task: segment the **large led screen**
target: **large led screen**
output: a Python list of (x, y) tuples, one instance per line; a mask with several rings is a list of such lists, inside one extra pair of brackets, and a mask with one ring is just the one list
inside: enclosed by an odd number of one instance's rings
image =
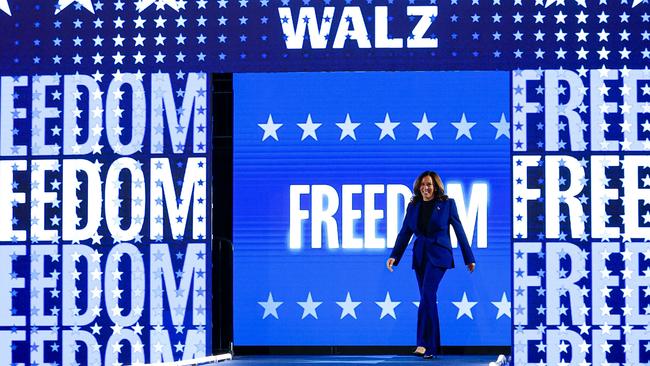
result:
[(75, 73), (60, 75), (0, 76), (0, 261), (0, 365), (141, 365), (192, 359), (209, 354), (211, 347), (211, 252), (210, 127), (207, 122), (208, 74), (189, 72), (184, 80), (173, 79), (169, 73), (141, 74), (123, 73), (100, 84), (90, 75)]
[(507, 72), (365, 72), (341, 73), (237, 74), (234, 79), (235, 104), (234, 131), (234, 328), (236, 345), (414, 345), (419, 296), (409, 248), (396, 271), (391, 274), (384, 266), (400, 229), (415, 177), (425, 169), (440, 173), (448, 195), (454, 200), (477, 263), (474, 273), (468, 272), (453, 234), (455, 268), (446, 272), (438, 291), (442, 345), (511, 345), (510, 171), (509, 156), (510, 133), (509, 98), (510, 79)]

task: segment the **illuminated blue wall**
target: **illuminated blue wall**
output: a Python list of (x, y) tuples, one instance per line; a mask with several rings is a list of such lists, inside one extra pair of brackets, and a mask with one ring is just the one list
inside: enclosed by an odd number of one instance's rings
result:
[(309, 73), (236, 75), (235, 82), (235, 138), (234, 142), (235, 344), (272, 344), (413, 345), (419, 297), (409, 249), (395, 274), (384, 267), (400, 227), (414, 178), (425, 169), (433, 169), (442, 175), (448, 194), (455, 198), (480, 271), (470, 276), (458, 249), (454, 249), (456, 269), (446, 272), (438, 294), (443, 345), (510, 345), (510, 295), (509, 186), (508, 72), (421, 73), (396, 73)]

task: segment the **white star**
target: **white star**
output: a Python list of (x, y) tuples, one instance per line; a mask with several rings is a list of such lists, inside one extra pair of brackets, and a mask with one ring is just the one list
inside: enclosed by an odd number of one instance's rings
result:
[(164, 4), (169, 6), (176, 11), (179, 11), (179, 6), (178, 1), (174, 0), (141, 0), (137, 2), (136, 3), (136, 11), (141, 12), (154, 3), (156, 3), (158, 9), (159, 8), (164, 8)]
[(68, 6), (74, 2), (78, 2), (80, 4), (89, 11), (94, 14), (94, 9), (91, 0), (59, 0), (56, 11), (55, 10), (55, 15), (57, 14)]
[(160, 15), (159, 16), (157, 19), (153, 19), (156, 24), (156, 28), (162, 27), (163, 28), (164, 28), (164, 24), (166, 21), (167, 20)]
[(631, 148), (631, 141), (630, 141), (626, 138), (624, 138), (624, 140), (618, 143), (621, 145), (621, 149), (624, 150), (630, 150)]
[[(650, 186), (650, 175), (648, 174), (647, 173), (645, 177), (641, 179), (644, 187), (649, 186)], [(649, 256), (646, 258), (650, 258), (650, 254)], [(645, 129), (644, 130), (645, 132)]]
[(437, 123), (435, 122), (429, 122), (426, 113), (424, 113), (420, 122), (414, 122), (413, 124), (417, 129), (418, 127), (418, 134), (416, 139), (418, 140), (423, 136), (428, 136), (432, 141), (432, 138), (431, 129), (437, 125)]
[(264, 309), (263, 319), (270, 315), (274, 316), (277, 319), (279, 319), (277, 312), (277, 309), (284, 303), (282, 302), (278, 302), (274, 301), (273, 297), (271, 292), (269, 292), (268, 298), (266, 302), (258, 302), (258, 304), (262, 306)]
[(139, 14), (138, 18), (133, 20), (135, 24), (135, 28), (143, 28), (144, 30), (144, 23), (145, 23), (147, 19), (145, 18), (144, 20)]
[(609, 15), (608, 15), (603, 11), (602, 10), (601, 14), (597, 15), (599, 22), (597, 23), (607, 23), (607, 18), (608, 20)]
[(585, 30), (581, 29), (580, 28), (580, 32), (576, 33), (577, 39), (578, 37), (578, 42), (582, 41), (587, 42), (587, 37), (589, 33), (583, 31)]
[(621, 41), (629, 41), (629, 36), (632, 34), (628, 32), (624, 28), (623, 32), (619, 33), (619, 35), (621, 39)]
[(146, 56), (147, 55), (142, 55), (140, 51), (138, 51), (138, 54), (134, 55), (133, 54), (134, 59), (134, 63), (136, 64), (141, 63), (139, 64), (143, 64), (143, 61)]
[(608, 59), (608, 55), (610, 52), (609, 50), (605, 49), (604, 45), (601, 50), (597, 51), (597, 52), (599, 55), (599, 59)]
[(634, 253), (627, 248), (622, 252), (620, 252), (621, 255), (624, 261), (631, 261)]
[(121, 353), (121, 349), (123, 345), (117, 342), (116, 342), (112, 344), (112, 352), (115, 353), (119, 354)]
[(0, 0), (0, 10), (1, 10), (7, 14), (11, 16), (12, 15), (8, 4), (8, 0)]
[(391, 122), (390, 118), (388, 113), (386, 113), (384, 121), (381, 123), (375, 123), (376, 126), (381, 129), (379, 140), (382, 140), (385, 136), (389, 136), (394, 140), (396, 139), (394, 133), (394, 129), (401, 123), (397, 122)]
[(95, 56), (92, 56), (93, 60), (93, 64), (101, 64), (104, 57), (105, 56), (100, 55), (98, 51)]
[[(142, 330), (146, 327), (141, 326), (138, 321), (136, 324), (132, 326), (134, 332), (139, 335), (142, 335)], [(100, 327), (99, 327), (100, 329), (102, 328)]]
[(164, 44), (166, 37), (162, 36), (160, 33), (155, 37), (154, 38), (156, 42), (155, 46), (160, 45), (164, 45)]
[(631, 279), (631, 275), (633, 271), (630, 270), (626, 268), (625, 270), (621, 270), (621, 274), (624, 276), (621, 278), (626, 279)]
[(633, 326), (628, 324), (629, 325), (624, 325), (620, 327), (624, 330), (624, 334), (630, 334), (633, 329)]
[(312, 315), (315, 319), (319, 319), (316, 312), (316, 308), (322, 304), (322, 302), (313, 302), (311, 292), (308, 293), (307, 301), (303, 302), (297, 302), (303, 309), (302, 319), (303, 319), (309, 315)]
[(585, 59), (586, 61), (587, 55), (589, 52), (589, 51), (584, 49), (582, 46), (580, 50), (576, 50), (576, 52), (578, 56), (578, 60), (581, 59)]
[(510, 125), (508, 121), (506, 121), (504, 113), (502, 113), (501, 118), (499, 122), (491, 122), (491, 125), (497, 129), (495, 140), (499, 138), (502, 135), (506, 136), (506, 138), (510, 139), (510, 130), (509, 132)]
[(147, 37), (142, 37), (140, 33), (137, 33), (139, 34), (135, 37), (133, 37), (134, 43), (135, 41), (135, 46), (144, 46), (144, 41), (146, 38)]
[[(631, 107), (633, 107), (625, 102), (623, 104), (619, 106), (621, 109), (621, 114), (625, 114), (630, 113)], [(630, 124), (626, 121), (623, 121), (627, 124)]]
[(650, 95), (650, 86), (646, 83), (645, 85), (641, 87), (643, 95)]
[(604, 343), (600, 344), (601, 349), (606, 353), (609, 353), (612, 346), (612, 344), (609, 344), (606, 340)]
[(613, 308), (609, 307), (606, 303), (600, 308), (601, 312), (601, 315), (606, 316), (612, 315), (611, 314), (611, 310), (613, 310)]
[(582, 353), (587, 353), (589, 352), (589, 348), (591, 345), (587, 343), (583, 340), (583, 343), (579, 345), (581, 354)]
[(158, 51), (158, 53), (152, 56), (156, 58), (156, 63), (163, 62), (165, 62), (165, 55), (162, 54), (162, 52)]
[(459, 131), (457, 131), (456, 140), (458, 140), (463, 135), (467, 137), (471, 140), (472, 139), (470, 129), (477, 123), (472, 122), (468, 122), (464, 113), (463, 113), (460, 121), (458, 122), (454, 122), (450, 123)]
[(345, 122), (343, 123), (336, 123), (337, 126), (341, 129), (341, 133), (340, 140), (342, 140), (346, 137), (349, 136), (354, 140), (356, 141), (355, 129), (361, 124), (359, 123), (352, 123), (350, 117), (349, 113), (346, 114)]
[(577, 69), (579, 76), (587, 78), (587, 72), (588, 70), (583, 66), (585, 65), (581, 65), (580, 68)]
[(183, 352), (184, 350), (185, 345), (183, 344), (179, 341), (178, 343), (174, 345), (176, 353), (177, 352)]
[(94, 154), (100, 154), (103, 147), (103, 145), (99, 145), (97, 142), (91, 147)]
[(505, 292), (503, 292), (501, 300), (497, 302), (490, 302), (495, 306), (496, 306), (498, 310), (498, 315), (497, 313), (496, 319), (499, 319), (502, 315), (506, 315), (506, 316), (511, 318), (511, 302), (507, 300), (507, 298)]
[(382, 310), (380, 317), (380, 319), (382, 319), (387, 315), (389, 315), (395, 319), (396, 319), (395, 308), (402, 302), (395, 302), (391, 300), (389, 292), (387, 292), (386, 295), (385, 300), (381, 302), (376, 302), (376, 303)]
[(601, 32), (597, 33), (599, 37), (599, 41), (608, 41), (608, 39), (609, 33), (602, 29)]
[(323, 124), (319, 123), (314, 123), (313, 124), (312, 119), (310, 114), (308, 114), (307, 121), (304, 123), (300, 123), (296, 124), (303, 130), (302, 138), (301, 136), (301, 141), (302, 141), (309, 136), (310, 136), (315, 140), (317, 141), (318, 139), (316, 134), (316, 130)]
[(452, 302), (452, 304), (458, 308), (457, 319), (464, 315), (468, 316), (471, 319), (473, 319), (473, 314), (472, 316), (471, 308), (477, 304), (477, 302), (470, 302), (468, 301), (466, 293), (464, 291), (463, 295), (462, 300), (458, 302)]
[(355, 319), (357, 319), (356, 315), (355, 308), (361, 304), (361, 302), (353, 302), (351, 299), (350, 293), (348, 291), (345, 302), (336, 302), (338, 306), (342, 308), (340, 319), (342, 319), (346, 316), (349, 315)]
[(115, 47), (119, 46), (123, 46), (123, 45), (125, 38), (123, 38), (119, 33), (117, 36), (113, 38)]
[(629, 95), (631, 88), (629, 86), (624, 84), (622, 87), (619, 87), (620, 90), (622, 95)]
[(282, 128), (283, 124), (278, 124), (273, 122), (272, 116), (270, 113), (266, 123), (264, 124), (258, 124), (258, 126), (264, 130), (264, 134), (262, 140), (263, 141), (267, 139), (269, 137), (273, 137), (277, 142), (278, 140), (277, 131), (281, 126)]

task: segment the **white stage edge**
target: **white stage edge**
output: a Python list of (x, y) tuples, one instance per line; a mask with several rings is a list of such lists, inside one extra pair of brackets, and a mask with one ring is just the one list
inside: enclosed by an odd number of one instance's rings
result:
[(185, 360), (173, 362), (147, 364), (143, 366), (179, 366), (200, 365), (219, 362), (223, 361), (232, 360), (232, 354), (228, 353), (223, 354), (208, 356), (189, 360)]

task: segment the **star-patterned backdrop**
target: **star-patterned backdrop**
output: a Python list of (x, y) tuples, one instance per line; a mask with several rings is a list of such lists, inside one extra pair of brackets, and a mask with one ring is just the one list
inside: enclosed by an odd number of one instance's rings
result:
[[(0, 319), (0, 365), (107, 365), (140, 364), (189, 359), (211, 354), (211, 316), (210, 175), (210, 126), (208, 122), (209, 74), (197, 68), (120, 67), (142, 64), (113, 47), (126, 44), (121, 22), (138, 18), (123, 14), (115, 22), (102, 14), (103, 4), (73, 1), (52, 3), (1, 1), (0, 22), (12, 31), (9, 52), (2, 52), (0, 88), (2, 103), (0, 110), (0, 232), (0, 261), (3, 266)], [(105, 4), (118, 12), (123, 3)], [(142, 11), (149, 6), (142, 2)]]
[(0, 171), (1, 213), (0, 258), (3, 269), (0, 336), (3, 349), (0, 364), (141, 364), (202, 356), (210, 353), (210, 297), (209, 192), (208, 127), (206, 123), (207, 78), (205, 73), (188, 73), (186, 84), (177, 86), (185, 96), (177, 99), (169, 73), (158, 73), (141, 76), (126, 73), (103, 88), (89, 75), (50, 75), (2, 77), (3, 102)]
[[(455, 296), (445, 304), (492, 302), (503, 320), (505, 303), (512, 301), (512, 342), (516, 364), (642, 364), (650, 361), (648, 308), (650, 215), (648, 206), (650, 130), (649, 114), (650, 10), (645, 0), (55, 0), (0, 0), (0, 22), (6, 35), (0, 38), (0, 191), (0, 257), (6, 271), (0, 295), (0, 340), (9, 352), (0, 352), (3, 364), (131, 363), (188, 358), (203, 352), (210, 336), (209, 224), (209, 210), (202, 215), (210, 190), (200, 197), (209, 173), (209, 123), (201, 124), (212, 112), (206, 101), (210, 73), (264, 71), (485, 70), (509, 72), (509, 109), (482, 122), (461, 109), (443, 121), (419, 108), (402, 118), (386, 106), (364, 120), (350, 111), (327, 119), (307, 109), (304, 116), (285, 119), (281, 108), (267, 108), (254, 122), (255, 138), (281, 142), (291, 126), (296, 141), (324, 140), (326, 128), (332, 128), (329, 142), (350, 143), (355, 130), (372, 127), (380, 142), (407, 137), (416, 145), (445, 125), (459, 133), (471, 123), (493, 123), (493, 133), (504, 134), (503, 125), (510, 125), (511, 219), (500, 224), (511, 230), (511, 291), (479, 298)], [(395, 297), (388, 291), (361, 298), (351, 288), (328, 300), (306, 286), (299, 295), (284, 297), (271, 290), (251, 300), (254, 314), (273, 318), (292, 306), (322, 309), (346, 303), (345, 320), (351, 318), (350, 306), (412, 301)], [(381, 307), (382, 321), (393, 314)]]

